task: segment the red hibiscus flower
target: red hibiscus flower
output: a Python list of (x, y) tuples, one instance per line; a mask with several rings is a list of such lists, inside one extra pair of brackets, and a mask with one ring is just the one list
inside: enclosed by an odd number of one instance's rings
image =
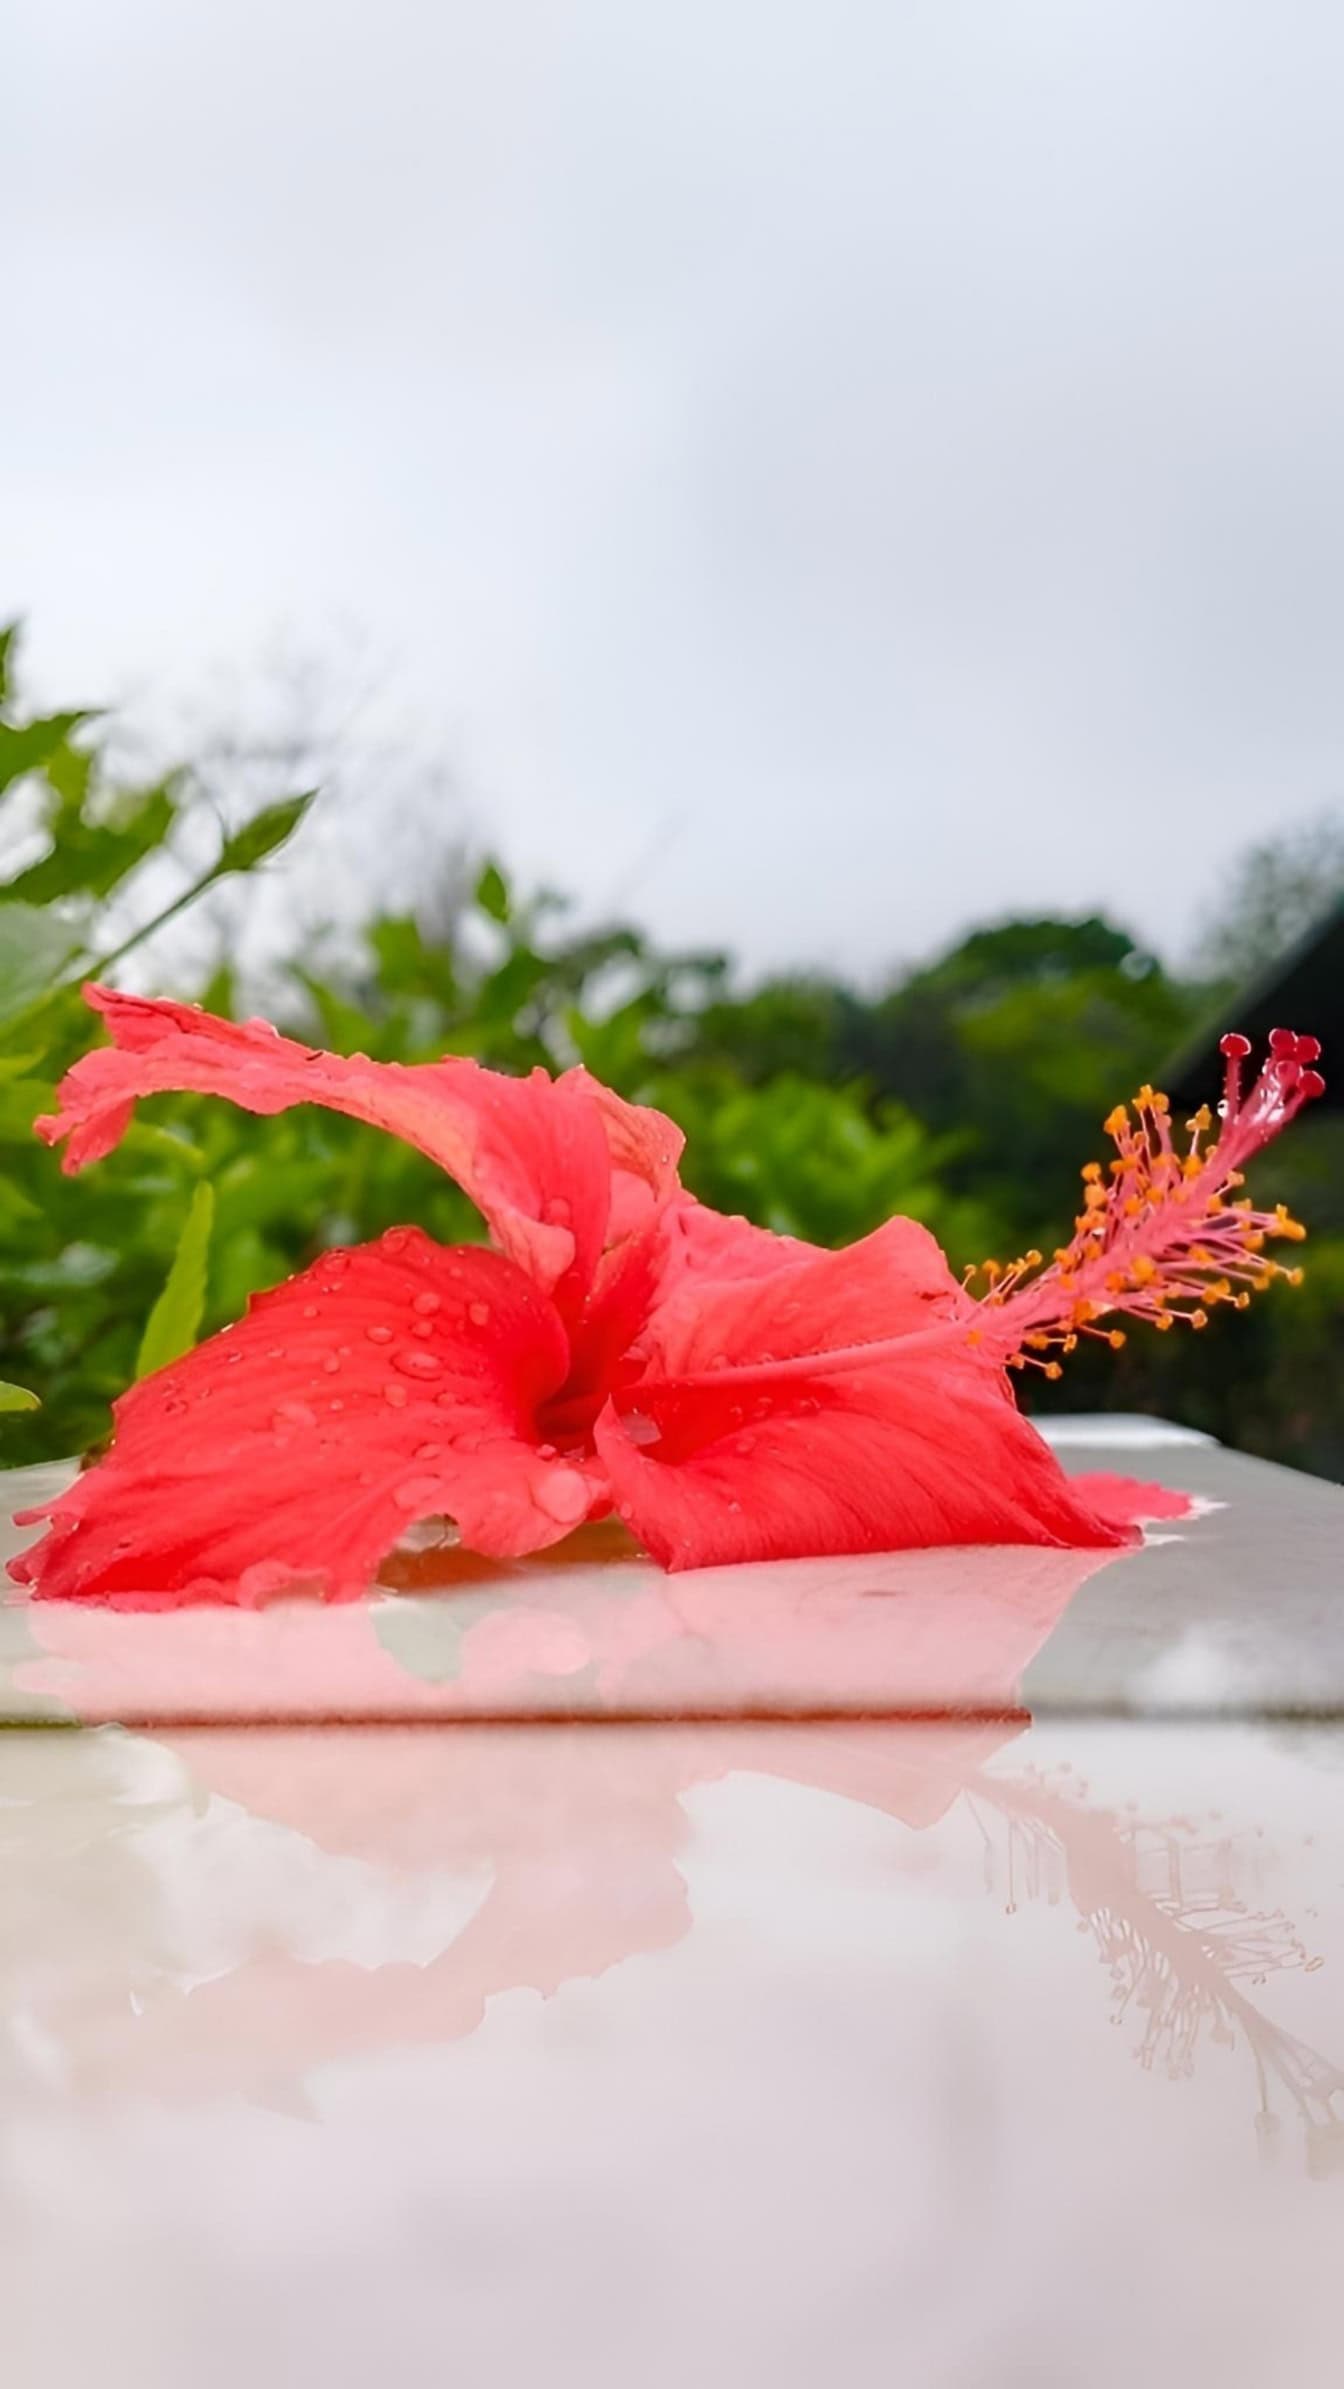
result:
[(42, 1132), (75, 1171), (115, 1147), (140, 1097), (171, 1089), (218, 1093), (261, 1115), (313, 1101), (399, 1134), (446, 1168), (483, 1212), (494, 1246), (445, 1249), (411, 1226), (354, 1250), (335, 1250), (251, 1305), (246, 1318), (124, 1395), (109, 1454), (41, 1514), (48, 1531), (12, 1568), (41, 1595), (152, 1603), (206, 1597), (252, 1604), (297, 1581), (354, 1598), (413, 1520), (448, 1515), (469, 1547), (491, 1557), (523, 1556), (614, 1510), (665, 1567), (942, 1544), (1116, 1545), (1135, 1532), (1091, 1510), (1014, 1402), (1008, 1368), (1061, 1365), (1053, 1356), (1117, 1312), (1202, 1325), (1208, 1301), (1236, 1300), (1280, 1270), (1262, 1247), (1298, 1224), (1227, 1200), (1242, 1163), (1321, 1087), (1315, 1041), (1276, 1031), (1266, 1069), (1244, 1102), (1239, 1077), (1246, 1040), (1231, 1038), (1221, 1132), (1201, 1113), (1178, 1151), (1163, 1098), (1148, 1089), (1107, 1124), (1119, 1147), (1107, 1182), (1091, 1163), (1074, 1239), (1044, 1268), (1037, 1253), (990, 1277), (982, 1300), (957, 1281), (929, 1232), (902, 1218), (835, 1254), (713, 1214), (679, 1186), (680, 1132), (658, 1112), (629, 1105), (580, 1070), (513, 1080), (456, 1057), (416, 1067), (329, 1056), (250, 1023), (89, 987), (114, 1041), (76, 1063)]

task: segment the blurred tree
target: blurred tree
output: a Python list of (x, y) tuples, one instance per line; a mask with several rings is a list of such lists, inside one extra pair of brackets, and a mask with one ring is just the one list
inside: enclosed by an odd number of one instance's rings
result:
[(1344, 897), (1344, 812), (1332, 809), (1305, 823), (1272, 835), (1247, 851), (1233, 865), (1197, 945), (1193, 961), (1195, 975), (1207, 983), (1234, 989), (1260, 975)]

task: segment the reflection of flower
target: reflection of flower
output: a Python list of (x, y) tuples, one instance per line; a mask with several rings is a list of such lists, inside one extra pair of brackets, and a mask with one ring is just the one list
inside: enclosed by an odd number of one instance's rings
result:
[(1053, 1376), (1082, 1334), (1124, 1340), (1114, 1315), (1204, 1324), (1206, 1302), (1241, 1300), (1280, 1269), (1263, 1255), (1266, 1237), (1301, 1233), (1286, 1216), (1227, 1201), (1244, 1163), (1320, 1088), (1315, 1041), (1276, 1031), (1265, 1071), (1243, 1100), (1240, 1039), (1231, 1039), (1222, 1123), (1199, 1114), (1182, 1150), (1151, 1088), (1107, 1124), (1117, 1146), (1109, 1179), (1089, 1163), (1073, 1239), (1044, 1266), (1038, 1253), (989, 1274), (985, 1299), (974, 1302), (924, 1228), (897, 1218), (844, 1252), (831, 1254), (705, 1210), (679, 1186), (680, 1133), (657, 1112), (626, 1103), (581, 1071), (511, 1080), (458, 1057), (416, 1067), (329, 1056), (251, 1024), (89, 988), (115, 1042), (75, 1064), (43, 1129), (75, 1169), (113, 1149), (142, 1096), (174, 1088), (219, 1093), (262, 1115), (311, 1101), (389, 1129), (441, 1163), (481, 1207), (498, 1248), (445, 1250), (415, 1228), (394, 1228), (372, 1246), (326, 1254), (301, 1276), (256, 1300), (244, 1321), (134, 1388), (117, 1404), (114, 1448), (46, 1511), (47, 1535), (14, 1569), (45, 1594), (139, 1604), (208, 1597), (251, 1605), (298, 1581), (356, 1596), (411, 1521), (447, 1515), (474, 1551), (504, 1559), (537, 1551), (614, 1509), (667, 1569), (909, 1546), (1003, 1544), (1108, 1548), (1126, 1533), (1085, 1504), (1012, 1400), (1007, 1368), (1039, 1365)]
[(1111, 1981), (1116, 2022), (1138, 2013), (1137, 2060), (1148, 2071), (1159, 2067), (1173, 2080), (1191, 2075), (1201, 2034), (1229, 2048), (1241, 2037), (1255, 2061), (1261, 2135), (1275, 2131), (1274, 2083), (1288, 2095), (1306, 2135), (1310, 2167), (1322, 2172), (1344, 2166), (1344, 2071), (1268, 2021), (1247, 1994), (1271, 1974), (1320, 1967), (1282, 1911), (1251, 1910), (1238, 1892), (1244, 1857), (1226, 1829), (1203, 1840), (1188, 1817), (1155, 1823), (1089, 1804), (1084, 1786), (1031, 1773), (1017, 1778), (981, 1777), (967, 1788), (980, 1817), (995, 1813), (1009, 1824), (1009, 1890), (1019, 1889), (1024, 1870), (1035, 1894), (1044, 1868), (1048, 1896), (1060, 1896), (1049, 1871), (1062, 1869), (1067, 1894), (1092, 1932)]
[[(213, 1604), (126, 1613), (99, 1604), (30, 1602), (24, 1610), (29, 1633), (43, 1655), (20, 1663), (15, 1678), (23, 1693), (54, 1698), (83, 1722), (196, 1722), (558, 1714), (841, 1714), (938, 1710), (953, 1702), (993, 1713), (1013, 1704), (1021, 1672), (1079, 1586), (1118, 1553), (1007, 1547), (740, 1564), (670, 1576), (639, 1554), (607, 1522), (526, 1563), (492, 1563), (452, 1545), (394, 1554), (372, 1599), (329, 1607), (304, 1601), (275, 1602), (259, 1614)], [(1185, 1497), (1112, 1477), (1097, 1481), (1096, 1501), (1121, 1523), (1184, 1508)]]
[[(1259, 1977), (1313, 1964), (1287, 1920), (1246, 1895), (1249, 1849), (1230, 1831), (1099, 1804), (1077, 1778), (991, 1764), (1030, 1723), (1018, 1705), (1021, 1672), (1067, 1604), (1072, 1584), (1108, 1556), (989, 1553), (976, 1616), (985, 1641), (974, 1712), (900, 1721), (520, 1725), (438, 1731), (349, 1732), (198, 1729), (178, 1737), (24, 1736), (20, 1747), (58, 1772), (61, 1800), (0, 1808), (0, 1907), (19, 1926), (9, 1943), (0, 2004), (31, 2019), (33, 2048), (57, 2054), (80, 2094), (218, 2095), (231, 2089), (294, 2107), (308, 2068), (364, 2048), (450, 2041), (472, 2033), (499, 1994), (529, 1987), (543, 1994), (677, 1945), (695, 1926), (681, 1861), (695, 1840), (689, 1796), (734, 1775), (768, 1776), (884, 1815), (919, 1834), (960, 1813), (985, 1836), (988, 1883), (1010, 1908), (1035, 1895), (1069, 1902), (1098, 1943), (1120, 2012), (1138, 2013), (1140, 2062), (1176, 2075), (1190, 2071), (1202, 2033), (1244, 2041), (1256, 2063), (1265, 2118), (1277, 2084), (1304, 2119), (1313, 2166), (1323, 2168), (1344, 2144), (1344, 2074), (1265, 2018), (1252, 1996)], [(852, 1560), (814, 1564), (824, 1631), (866, 1666), (859, 1621), (885, 1604), (858, 1591)], [(925, 1687), (943, 1682), (967, 1612), (947, 1595), (944, 1554), (919, 1558), (943, 1583), (920, 1620)], [(71, 1631), (154, 1624), (40, 1604), (31, 1621), (72, 1655)], [(379, 1609), (355, 1605), (324, 1622), (363, 1633), (367, 1657), (399, 1672), (373, 1632)], [(742, 1602), (741, 1665), (755, 1635), (798, 1628), (759, 1600)], [(590, 1674), (609, 1669), (612, 1706), (635, 1705), (614, 1661), (621, 1604), (612, 1596), (612, 1625)], [(554, 1614), (522, 1661), (571, 1659)], [(90, 1913), (98, 1923), (93, 1964), (52, 1964), (64, 1937), (80, 1949)], [(480, 1616), (493, 1629), (531, 1614), (515, 1597)], [(630, 1683), (667, 1654), (634, 1638)], [(182, 1885), (201, 1883), (199, 1905), (181, 1910)], [(470, 1677), (473, 1624), (463, 1636), (462, 1665)], [(80, 1806), (71, 1789), (88, 1772), (90, 1797)], [(710, 1575), (675, 1589), (709, 1594)], [(43, 1931), (23, 1929), (40, 1900)]]

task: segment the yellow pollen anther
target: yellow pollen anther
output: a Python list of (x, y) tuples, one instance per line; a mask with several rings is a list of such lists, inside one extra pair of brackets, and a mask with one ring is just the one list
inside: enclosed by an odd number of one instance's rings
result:
[(1115, 1106), (1103, 1124), (1105, 1133), (1114, 1138), (1118, 1137), (1126, 1133), (1130, 1126), (1128, 1110), (1124, 1105)]
[(1118, 1329), (1113, 1329), (1108, 1332), (1107, 1340), (1112, 1350), (1119, 1350), (1123, 1348), (1126, 1342), (1126, 1336), (1125, 1331)]
[(1091, 1161), (1083, 1166), (1080, 1174), (1084, 1181), (1093, 1182), (1099, 1180), (1102, 1174), (1100, 1166), (1096, 1161)]
[(1136, 1284), (1149, 1285), (1158, 1275), (1156, 1264), (1149, 1255), (1141, 1254), (1132, 1262), (1130, 1275)]
[(1206, 1327), (1208, 1323), (1208, 1313), (1202, 1308), (1197, 1308), (1190, 1313), (1190, 1324), (1195, 1330), (1200, 1330)]

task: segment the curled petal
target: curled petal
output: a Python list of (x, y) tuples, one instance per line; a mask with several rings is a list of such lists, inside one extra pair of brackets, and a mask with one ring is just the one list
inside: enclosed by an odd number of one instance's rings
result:
[[(675, 1295), (651, 1323), (649, 1373), (603, 1411), (595, 1435), (619, 1513), (658, 1559), (676, 1570), (759, 1558), (953, 1544), (1015, 1543), (1101, 1548), (1132, 1540), (1132, 1530), (1097, 1517), (1075, 1493), (1046, 1445), (1016, 1408), (1004, 1378), (948, 1330), (971, 1310), (932, 1238), (909, 1222), (896, 1221), (844, 1252), (810, 1258), (754, 1281)], [(835, 1356), (873, 1344), (884, 1349), (864, 1367), (835, 1366)]]
[(256, 1299), (244, 1320), (132, 1389), (115, 1407), (116, 1433), (110, 1452), (43, 1513), (48, 1533), (11, 1567), (40, 1596), (84, 1598), (141, 1606), (203, 1598), (254, 1603), (298, 1581), (317, 1584), (336, 1600), (365, 1590), (382, 1558), (417, 1518), (448, 1516), (476, 1552), (516, 1558), (554, 1543), (606, 1503), (604, 1475), (591, 1461), (562, 1459), (539, 1439), (535, 1412), (563, 1380), (569, 1347), (556, 1308), (517, 1265), (482, 1248), (444, 1249), (414, 1229), (393, 1229), (376, 1244), (326, 1255), (301, 1276)]
[(331, 1055), (281, 1036), (265, 1022), (230, 1023), (186, 1004), (152, 1001), (90, 985), (85, 999), (103, 1016), (114, 1043), (78, 1060), (60, 1085), (60, 1111), (36, 1124), (48, 1142), (67, 1141), (63, 1167), (72, 1172), (106, 1155), (124, 1134), (138, 1098), (168, 1090), (217, 1094), (264, 1116), (309, 1101), (381, 1127), (428, 1155), (459, 1183), (484, 1214), (499, 1245), (549, 1292), (564, 1278), (580, 1299), (614, 1230), (624, 1236), (636, 1184), (652, 1211), (675, 1182), (678, 1134), (662, 1117), (594, 1094), (595, 1083), (575, 1072), (556, 1082), (540, 1071), (516, 1080), (459, 1057), (413, 1066)]

